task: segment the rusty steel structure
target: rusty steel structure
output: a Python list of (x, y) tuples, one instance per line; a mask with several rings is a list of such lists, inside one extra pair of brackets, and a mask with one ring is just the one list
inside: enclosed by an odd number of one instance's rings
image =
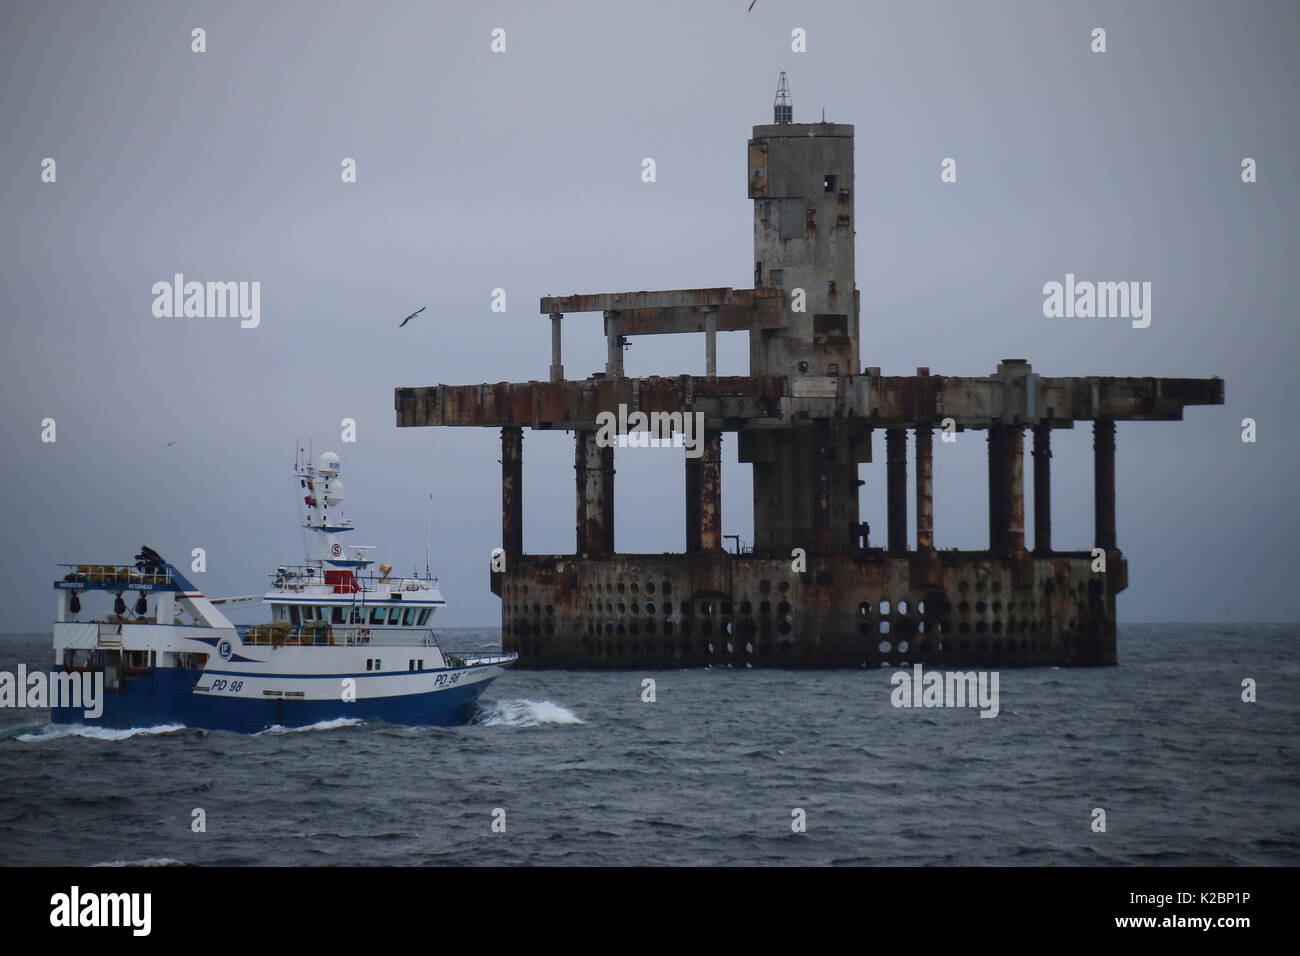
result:
[[(754, 203), (754, 286), (542, 297), (539, 310), (552, 321), (550, 381), (396, 388), (397, 425), (501, 428), (503, 571), (491, 571), (491, 588), (502, 600), (502, 649), (519, 652), (519, 666), (578, 668), (693, 666), (857, 667), (919, 662), (935, 666), (1102, 665), (1116, 663), (1115, 597), (1127, 585), (1127, 563), (1117, 544), (1115, 516), (1115, 422), (1181, 420), (1185, 406), (1223, 403), (1222, 379), (1043, 377), (1022, 359), (1006, 359), (988, 376), (882, 375), (878, 367), (859, 368), (859, 301), (854, 279), (853, 126), (829, 123), (797, 124), (779, 96), (773, 124), (756, 126), (748, 145), (748, 188)], [(614, 543), (614, 447), (598, 440), (598, 418), (620, 408), (647, 413), (702, 413), (705, 427), (700, 457), (685, 457), (685, 554), (619, 554)], [(933, 504), (934, 430), (987, 431), (989, 546), (980, 552), (936, 549)], [(570, 554), (526, 554), (522, 538), (522, 454), (525, 429), (573, 431), (575, 438), (575, 547)], [(1051, 544), (1051, 432), (1093, 422), (1095, 532), (1093, 549), (1056, 552)], [(623, 371), (623, 347), (628, 336), (704, 332), (706, 375), (630, 378)], [(724, 551), (721, 521), (721, 445), (725, 433), (736, 435), (739, 460), (753, 467), (754, 546), (743, 554)], [(602, 311), (608, 348), (605, 372), (581, 380), (565, 380), (560, 341), (564, 314)], [(859, 513), (859, 464), (870, 463), (872, 430), (885, 430), (887, 524), (884, 547), (874, 546)], [(750, 375), (716, 375), (716, 332), (748, 331)], [(1025, 547), (1024, 430), (1032, 429), (1034, 542)], [(915, 460), (915, 547), (909, 548), (907, 493), (909, 431)]]

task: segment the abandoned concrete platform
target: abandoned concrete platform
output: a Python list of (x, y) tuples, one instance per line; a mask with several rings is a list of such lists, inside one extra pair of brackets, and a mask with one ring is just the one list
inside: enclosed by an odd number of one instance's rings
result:
[[(827, 123), (796, 124), (783, 89), (774, 107), (775, 124), (756, 126), (748, 145), (748, 193), (754, 201), (754, 289), (716, 288), (544, 297), (539, 310), (551, 319), (552, 355), (548, 381), (396, 388), (395, 407), (400, 427), (461, 426), (501, 428), (502, 542), (490, 587), (502, 600), (502, 649), (519, 652), (519, 666), (577, 668), (695, 666), (857, 667), (907, 663), (973, 666), (1099, 665), (1116, 663), (1116, 597), (1127, 585), (1127, 563), (1117, 544), (1115, 521), (1115, 424), (1120, 421), (1174, 421), (1191, 405), (1223, 404), (1225, 383), (1217, 378), (1043, 377), (1022, 359), (1007, 359), (986, 376), (882, 376), (878, 367), (859, 368), (859, 303), (854, 278), (853, 126)], [(618, 554), (614, 529), (615, 449), (602, 428), (602, 415), (703, 415), (698, 458), (684, 454), (686, 554)], [(522, 429), (573, 431), (575, 438), (575, 546), (572, 554), (527, 555), (522, 544)], [(980, 552), (935, 549), (932, 452), (935, 430), (987, 432), (989, 548)], [(1095, 534), (1090, 550), (1056, 551), (1051, 540), (1051, 444), (1053, 431), (1093, 422)], [(622, 348), (630, 335), (705, 334), (706, 376), (632, 378), (623, 373)], [(734, 432), (739, 460), (753, 467), (753, 551), (727, 552), (721, 531), (721, 442)], [(582, 380), (564, 379), (561, 330), (565, 313), (602, 311), (608, 352), (605, 371)], [(886, 540), (875, 546), (859, 512), (859, 464), (870, 463), (872, 429), (885, 429)], [(715, 342), (718, 330), (749, 332), (750, 376), (716, 376)], [(1023, 460), (1026, 430), (1032, 437), (1034, 541), (1025, 542)], [(910, 432), (916, 487), (915, 538), (909, 542), (907, 495)]]

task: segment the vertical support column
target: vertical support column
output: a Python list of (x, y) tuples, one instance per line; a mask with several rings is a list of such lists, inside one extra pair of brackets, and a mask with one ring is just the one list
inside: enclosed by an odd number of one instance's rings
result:
[(575, 503), (576, 507), (575, 528), (575, 555), (582, 555), (586, 550), (587, 494), (587, 443), (594, 440), (594, 432), (586, 430), (575, 430)]
[(621, 314), (617, 311), (607, 311), (603, 313), (607, 342), (607, 353), (606, 376), (610, 378), (620, 378), (624, 376), (623, 361), (623, 338), (619, 332), (621, 325), (619, 318)]
[(933, 466), (932, 462), (933, 430), (927, 426), (915, 429), (916, 479), (916, 530), (918, 552), (928, 552), (933, 550), (933, 509), (932, 484)]
[(1005, 547), (1005, 535), (1010, 507), (1007, 464), (1007, 438), (1005, 426), (993, 425), (988, 428), (988, 487), (989, 509), (989, 551), (1002, 551)]
[(700, 551), (720, 551), (722, 547), (721, 524), (721, 431), (705, 429), (703, 453), (700, 459), (699, 496), (700, 526)]
[(552, 356), (550, 368), (550, 382), (563, 382), (564, 374), (562, 359), (562, 313), (550, 312), (551, 326)]
[(701, 531), (702, 527), (701, 504), (702, 457), (694, 458), (687, 456), (685, 460), (685, 524), (686, 540), (685, 551), (689, 554), (701, 551)]
[(1023, 441), (1024, 437), (1023, 428), (1019, 425), (1006, 427), (1006, 450), (1007, 520), (1004, 537), (1004, 549), (1014, 553), (1023, 552), (1025, 548), (1024, 523)]
[(1116, 549), (1115, 480), (1115, 421), (1106, 419), (1094, 420), (1094, 491), (1095, 513), (1095, 547), (1109, 551)]
[(687, 457), (685, 461), (686, 527), (686, 553), (721, 550), (721, 432), (707, 428), (702, 438), (702, 455), (697, 458)]
[(507, 567), (513, 568), (514, 562), (522, 553), (522, 426), (506, 426), (501, 429), (502, 455), (502, 547), (507, 560)]
[(906, 487), (906, 428), (891, 428), (886, 430), (888, 550), (896, 554), (904, 554), (907, 550)]
[(829, 422), (824, 418), (817, 418), (813, 424), (813, 450), (814, 478), (813, 522), (814, 538), (813, 546), (816, 552), (824, 554), (830, 552), (830, 447)]
[(1051, 554), (1051, 495), (1050, 491), (1051, 433), (1050, 425), (1045, 421), (1034, 426), (1033, 436), (1035, 528), (1034, 543), (1035, 554), (1046, 555)]
[(717, 315), (715, 311), (709, 311), (705, 313), (704, 319), (706, 342), (706, 374), (709, 379), (716, 379), (716, 351)]
[(576, 553), (602, 554), (612, 550), (612, 520), (613, 447), (601, 448), (597, 442), (597, 432), (593, 430), (577, 430), (575, 437), (575, 463), (577, 518), (576, 537)]
[(600, 447), (600, 470), (602, 493), (603, 552), (607, 554), (615, 554), (615, 510), (614, 505), (615, 485), (614, 446)]

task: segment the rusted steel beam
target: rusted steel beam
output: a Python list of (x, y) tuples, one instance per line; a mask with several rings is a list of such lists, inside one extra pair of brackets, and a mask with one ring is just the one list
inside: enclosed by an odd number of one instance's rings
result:
[(933, 430), (927, 426), (915, 430), (917, 538), (917, 549), (920, 553), (933, 551)]
[(907, 550), (907, 494), (906, 490), (907, 466), (906, 430), (890, 428), (886, 431), (888, 551), (895, 554), (904, 554)]
[(1115, 422), (1107, 420), (1097, 420), (1093, 424), (1094, 442), (1094, 487), (1095, 547), (1109, 551), (1116, 548), (1115, 475)]
[(790, 385), (780, 376), (678, 377), (623, 378), (620, 335), (609, 339), (610, 376), (583, 380), (401, 388), (394, 391), (398, 425), (404, 427), (435, 425), (478, 426), (525, 424), (535, 428), (582, 427), (593, 424), (598, 411), (615, 411), (621, 402), (632, 408), (635, 386), (642, 411), (682, 411), (689, 407), (730, 423), (729, 427), (768, 427), (820, 418), (860, 422), (872, 427), (907, 428), (951, 418), (962, 428), (979, 429), (1001, 424), (1033, 425), (1044, 421), (1061, 428), (1085, 420), (1180, 420), (1187, 405), (1224, 403), (1222, 379), (1089, 378), (1042, 378), (1028, 373), (1014, 378), (965, 378), (936, 376), (805, 376)]
[(440, 426), (463, 426), (478, 427), (517, 424), (535, 428), (595, 428), (597, 414), (605, 410), (616, 413), (620, 404), (645, 413), (703, 411), (709, 419), (740, 421), (751, 419), (780, 420), (780, 398), (786, 393), (783, 378), (772, 376), (728, 376), (715, 378), (684, 376), (672, 378), (592, 378), (580, 381), (507, 383), (398, 389), (397, 403), (399, 427)]
[(522, 554), (522, 428), (518, 426), (504, 426), (501, 430), (502, 454), (502, 547), (509, 564)]
[(1051, 448), (1051, 428), (1049, 423), (1038, 423), (1033, 430), (1034, 492), (1035, 530), (1034, 539), (1034, 551), (1036, 555), (1045, 556), (1051, 553), (1051, 494), (1050, 490)]
[(706, 331), (706, 315), (716, 315), (716, 328), (722, 331), (743, 331), (780, 328), (787, 320), (782, 300), (775, 296), (769, 300), (753, 305), (728, 305), (626, 310), (619, 313), (619, 331), (623, 336), (695, 333)]
[(725, 306), (751, 307), (780, 299), (780, 289), (736, 289), (729, 287), (710, 288), (587, 294), (575, 294), (567, 296), (547, 296), (541, 298), (539, 311), (544, 314), (605, 311), (659, 310), (681, 308), (717, 308)]

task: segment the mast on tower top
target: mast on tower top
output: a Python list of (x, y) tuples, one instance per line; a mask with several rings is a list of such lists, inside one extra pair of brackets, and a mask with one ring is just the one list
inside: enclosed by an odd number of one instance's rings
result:
[(785, 71), (780, 71), (778, 86), (774, 102), (774, 124), (789, 124), (793, 122), (793, 111), (792, 102)]

